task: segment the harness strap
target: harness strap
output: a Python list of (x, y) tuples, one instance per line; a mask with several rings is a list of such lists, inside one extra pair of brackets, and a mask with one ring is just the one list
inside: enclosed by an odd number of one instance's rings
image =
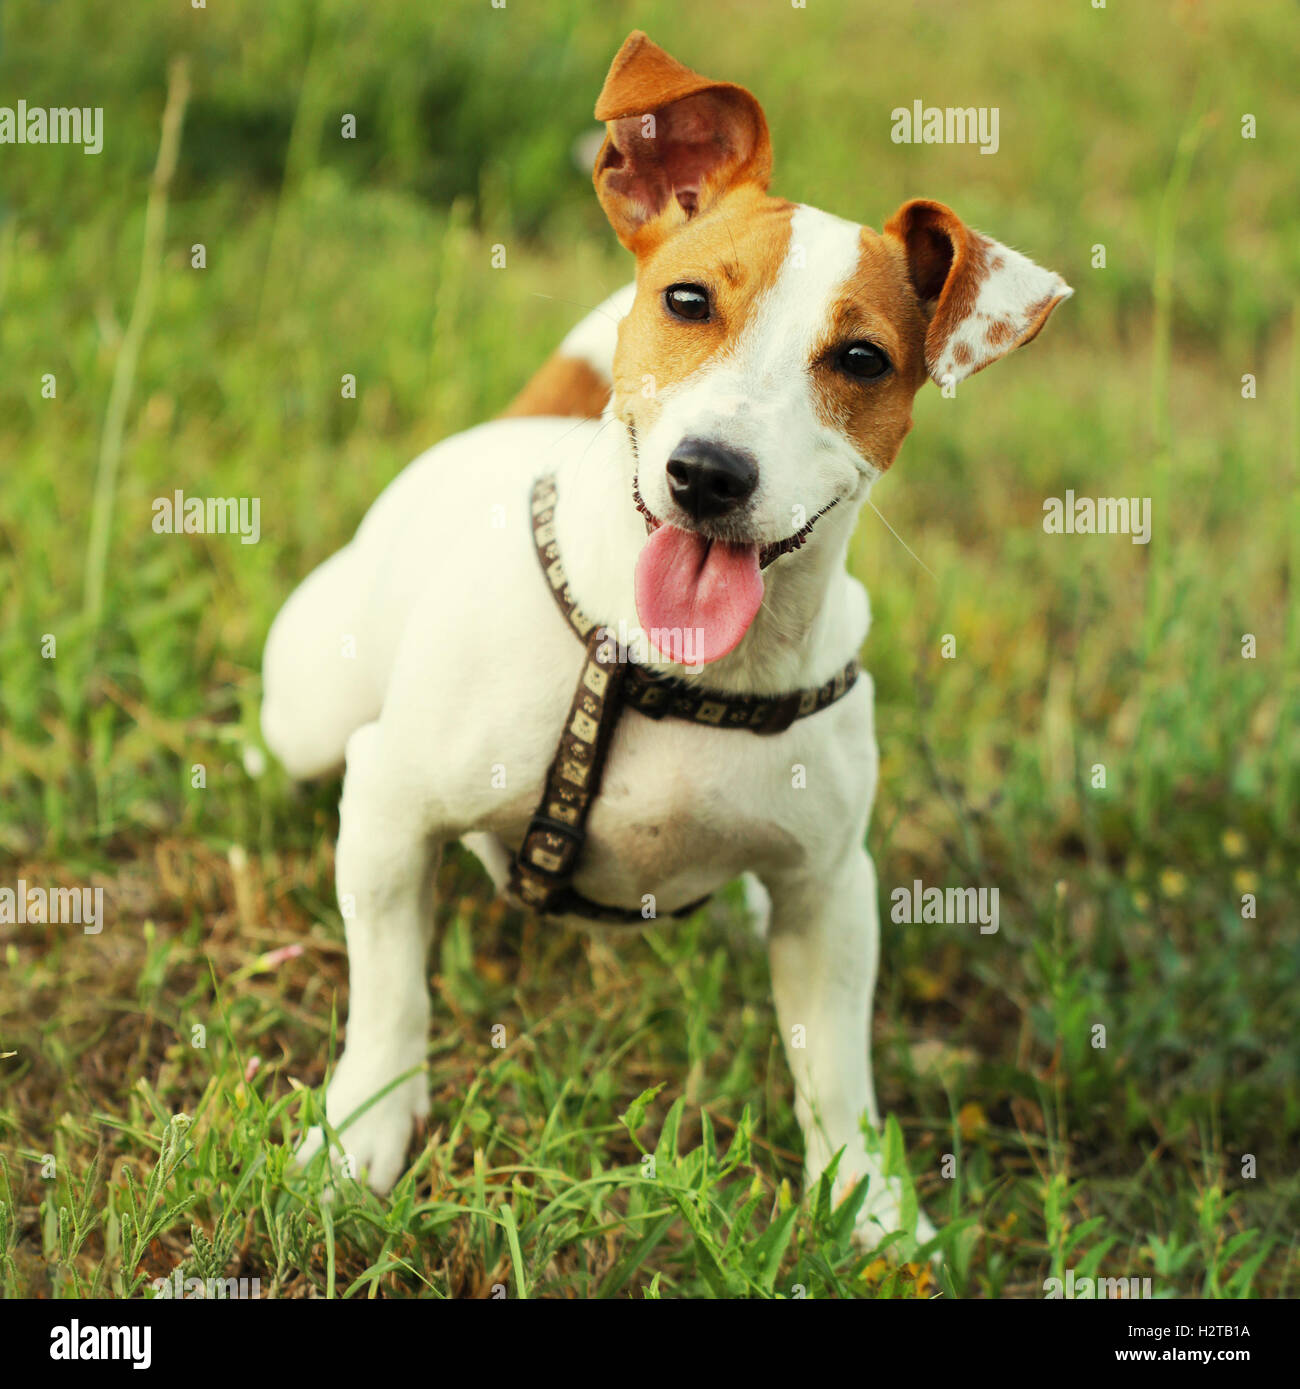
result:
[[(512, 862), (509, 892), (520, 904), (549, 915), (575, 914), (605, 922), (643, 925), (648, 918), (639, 910), (596, 903), (576, 892), (571, 883), (585, 838), (587, 816), (599, 789), (610, 742), (625, 705), (655, 720), (670, 716), (713, 727), (745, 730), (760, 735), (776, 734), (843, 697), (855, 683), (861, 667), (854, 659), (823, 686), (774, 697), (717, 692), (621, 659), (608, 631), (581, 611), (564, 569), (553, 524), (558, 490), (549, 474), (536, 481), (532, 495), (532, 523), (536, 551), (556, 602), (585, 647), (584, 662), (560, 741), (546, 776), (542, 796)], [(687, 917), (708, 901), (708, 895), (671, 913), (675, 917)]]
[(642, 665), (632, 665), (624, 684), (623, 697), (626, 704), (652, 719), (674, 717), (714, 727), (745, 730), (762, 736), (784, 732), (795, 720), (813, 714), (838, 700), (852, 688), (860, 672), (859, 662), (853, 660), (821, 687), (796, 691), (777, 697), (725, 693), (704, 689), (672, 676), (663, 675)]

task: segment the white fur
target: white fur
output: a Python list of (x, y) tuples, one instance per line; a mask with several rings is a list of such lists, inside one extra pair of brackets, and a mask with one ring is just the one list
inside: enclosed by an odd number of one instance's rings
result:
[[(988, 261), (1001, 260), (1000, 268), (990, 270), (980, 287), (973, 312), (956, 325), (943, 344), (930, 368), (934, 378), (942, 383), (945, 374), (958, 382), (1018, 345), (1035, 325), (1028, 310), (1046, 300), (1062, 300), (1071, 296), (1074, 290), (1059, 275), (1038, 265), (1017, 251), (986, 237)], [(988, 342), (988, 331), (996, 323), (1006, 323), (1011, 329), (1010, 337), (998, 344)], [(970, 355), (966, 363), (958, 364), (955, 353), (959, 345), (965, 345)]]
[[(460, 838), (482, 857), (499, 886), (537, 800), (581, 666), (581, 649), (542, 579), (530, 532), (529, 493), (536, 476), (554, 470), (558, 482), (557, 535), (581, 608), (611, 628), (637, 629), (632, 571), (647, 534), (631, 500), (635, 462), (625, 427), (609, 415), (600, 423), (528, 418), (487, 424), (436, 446), (411, 464), (378, 498), (351, 544), (307, 578), (276, 619), (266, 645), (263, 726), (268, 743), (295, 776), (322, 774), (347, 757), (336, 872), (351, 965), (351, 999), (346, 1049), (327, 1096), (328, 1117), (375, 1189), (386, 1190), (401, 1172), (411, 1128), (429, 1104), (422, 1076), (407, 1081), (342, 1129), (352, 1111), (424, 1057), (429, 1014), (424, 957), (432, 911), (431, 886), (442, 844)], [(588, 898), (634, 907), (653, 894), (659, 916), (751, 872), (750, 902), (764, 914), (778, 1018), (794, 1080), (810, 1184), (842, 1148), (837, 1191), (865, 1174), (872, 1180), (858, 1229), (869, 1241), (896, 1227), (901, 1192), (864, 1145), (861, 1122), (879, 1123), (870, 1071), (870, 1018), (878, 949), (876, 878), (864, 843), (877, 777), (871, 680), (865, 673), (847, 698), (771, 738), (625, 713), (614, 739), (575, 884)], [(793, 217), (792, 247), (805, 247), (803, 269), (792, 258), (734, 350), (679, 390), (641, 448), (641, 486), (653, 508), (673, 435), (710, 429), (753, 448), (761, 463), (761, 521), (774, 541), (838, 497), (804, 546), (767, 569), (765, 602), (741, 646), (694, 678), (716, 688), (774, 693), (824, 682), (860, 650), (869, 622), (865, 591), (843, 568), (847, 542), (876, 467), (815, 416), (806, 359), (835, 291), (856, 263), (858, 228), (803, 207)], [(614, 347), (605, 314), (627, 312), (618, 294), (565, 340), (607, 375)]]
[[(764, 543), (784, 540), (832, 502), (855, 504), (844, 509), (849, 532), (868, 485), (879, 473), (841, 432), (822, 422), (816, 409), (810, 365), (814, 347), (824, 331), (836, 293), (855, 270), (860, 254), (861, 227), (802, 205), (794, 211), (785, 263), (771, 288), (757, 302), (743, 332), (731, 346), (681, 386), (660, 390), (661, 413), (639, 444), (644, 473), (639, 490), (655, 516), (672, 519), (677, 509), (671, 501), (664, 464), (683, 437), (715, 440), (749, 452), (757, 461), (759, 482), (745, 517), (747, 531)], [(791, 441), (797, 441), (798, 465), (791, 457)]]

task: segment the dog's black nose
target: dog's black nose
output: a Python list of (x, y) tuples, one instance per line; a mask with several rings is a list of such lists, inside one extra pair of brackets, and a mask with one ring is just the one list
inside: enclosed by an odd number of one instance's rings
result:
[(758, 467), (752, 456), (740, 450), (703, 440), (686, 438), (677, 446), (667, 463), (669, 490), (673, 500), (697, 521), (719, 517), (739, 506), (754, 492), (758, 479)]

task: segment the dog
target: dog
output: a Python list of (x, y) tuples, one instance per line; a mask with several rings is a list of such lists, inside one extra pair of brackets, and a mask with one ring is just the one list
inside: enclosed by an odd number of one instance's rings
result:
[[(433, 883), (443, 847), (458, 839), (481, 859), (499, 889), (563, 925), (672, 918), (741, 875), (768, 946), (777, 1016), (793, 1078), (809, 1189), (838, 1154), (834, 1199), (868, 1178), (855, 1232), (868, 1245), (901, 1226), (904, 1185), (882, 1169), (869, 1032), (878, 953), (877, 879), (865, 842), (877, 777), (871, 678), (855, 667), (870, 624), (866, 591), (844, 568), (858, 510), (910, 431), (913, 396), (929, 376), (950, 388), (1032, 338), (1071, 290), (1059, 276), (970, 228), (939, 202), (909, 200), (877, 231), (768, 194), (772, 155), (765, 115), (747, 89), (696, 74), (636, 31), (617, 52), (595, 109), (607, 132), (593, 170), (596, 194), (619, 240), (636, 258), (636, 279), (581, 322), (502, 418), (442, 442), (411, 463), (377, 499), (351, 542), (305, 579), (273, 622), (265, 650), (262, 725), (267, 745), (296, 779), (345, 768), (336, 871), (351, 973), (346, 1045), (327, 1091), (326, 1112), (355, 1166), (381, 1194), (400, 1176), (414, 1126), (429, 1111), (423, 1064), (430, 1018), (425, 958), (433, 924)], [(326, 1141), (317, 1128), (299, 1151), (305, 1161)], [(907, 1234), (921, 1243), (934, 1234), (923, 1215)]]

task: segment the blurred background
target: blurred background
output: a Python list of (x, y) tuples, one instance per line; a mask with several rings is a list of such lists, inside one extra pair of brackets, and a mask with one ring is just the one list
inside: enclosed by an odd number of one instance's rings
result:
[[(20, 1218), (0, 1228), (0, 1273), (15, 1289), (76, 1291), (92, 1251), (126, 1291), (137, 1269), (107, 1239), (125, 1199), (121, 1164), (155, 1162), (168, 1113), (194, 1111), (203, 1171), (177, 1168), (170, 1189), (197, 1202), (157, 1237), (173, 1261), (197, 1259), (191, 1221), (219, 1243), (249, 1194), (241, 1163), (260, 1151), (273, 1171), (295, 1078), (320, 1081), (343, 960), (330, 876), (337, 786), (298, 792), (263, 758), (256, 729), (261, 641), (292, 585), (349, 537), (382, 485), (425, 446), (498, 412), (575, 321), (632, 273), (574, 159), (611, 55), (635, 26), (694, 68), (753, 89), (773, 131), (775, 192), (878, 227), (908, 197), (944, 200), (970, 224), (1061, 272), (1077, 291), (1036, 342), (945, 400), (923, 389), (912, 436), (873, 499), (925, 568), (866, 510), (852, 552), (876, 613), (864, 660), (876, 679), (883, 776), (871, 838), (887, 912), (877, 1037), (882, 1101), (901, 1112), (923, 1200), (953, 1227), (953, 1292), (1039, 1296), (1045, 1271), (1093, 1262), (1191, 1295), (1294, 1290), (1300, 981), (1298, 489), (1300, 442), (1297, 17), (1287, 1), (1123, 5), (656, 3), (212, 3), (7, 2), (0, 11), (0, 105), (102, 106), (105, 148), (0, 145), (0, 881), (103, 884), (112, 920), (99, 938), (0, 923), (0, 1141)], [(584, 1134), (564, 1162), (616, 1166), (637, 1157), (615, 1119), (642, 1087), (667, 1082), (648, 1123), (682, 1097), (681, 1160), (752, 1105), (761, 1182), (797, 1181), (797, 1139), (759, 952), (732, 909), (621, 948), (549, 939), (486, 900), (473, 869), (451, 865), (435, 983), (454, 1026), (438, 1045), (431, 1169), (452, 1232), (474, 1150), (537, 1167), (523, 1196), (503, 1176), (492, 1200), (517, 1202), (530, 1273), (561, 1293), (712, 1289), (708, 1231), (671, 1219), (626, 1271), (581, 1231), (559, 1244), (537, 1213), (542, 1134)], [(888, 892), (915, 879), (1001, 887), (999, 935), (890, 925)], [(152, 502), (175, 492), (261, 499), (261, 542), (153, 533)], [(1043, 501), (1066, 493), (1152, 498), (1152, 541), (1043, 533)], [(1000, 109), (1000, 149), (891, 143), (891, 109), (915, 102)], [(403, 1226), (404, 1257), (443, 1293), (486, 1287), (495, 1246)], [(68, 1183), (92, 1173), (103, 1220), (80, 1254), (61, 1250), (33, 1154), (59, 1152)], [(318, 1223), (308, 1210), (295, 1252), (281, 1290), (324, 1290)], [(487, 1019), (555, 1020), (528, 1052), (503, 1059), (486, 1044)], [(380, 1264), (360, 1214), (342, 1260), (357, 1279)], [(272, 1269), (279, 1249), (270, 1215), (238, 1257)], [(222, 1115), (257, 1115), (243, 1153), (222, 1147)], [(834, 1293), (882, 1288), (844, 1253)], [(964, 1156), (958, 1184), (931, 1175), (954, 1144)], [(575, 1071), (589, 1082), (581, 1116), (560, 1094)], [(365, 1286), (421, 1292), (391, 1268)], [(617, 1227), (614, 1248), (633, 1250), (644, 1226)], [(206, 1050), (187, 1041), (194, 1018), (211, 1024)], [(621, 1220), (642, 1198), (614, 1187)]]

